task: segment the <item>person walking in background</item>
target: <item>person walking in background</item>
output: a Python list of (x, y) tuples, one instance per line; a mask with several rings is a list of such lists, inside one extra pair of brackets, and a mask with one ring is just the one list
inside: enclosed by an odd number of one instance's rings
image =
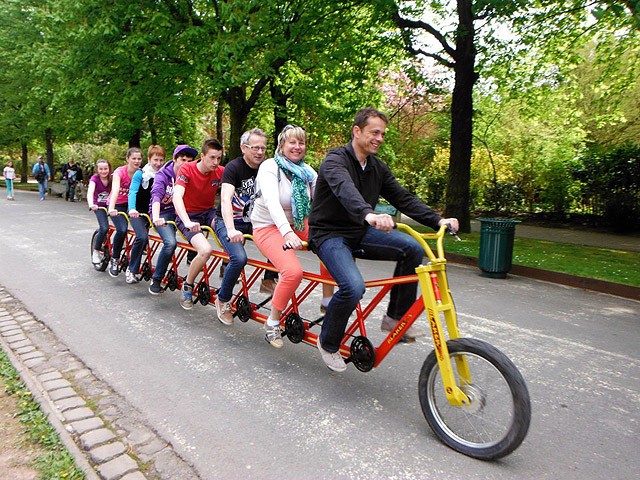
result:
[(7, 200), (14, 200), (14, 190), (15, 170), (13, 167), (13, 162), (9, 161), (5, 167), (3, 171), (3, 175), (5, 179), (5, 184), (7, 192)]
[(110, 162), (105, 159), (99, 159), (96, 163), (96, 174), (92, 175), (90, 179), (87, 194), (87, 201), (89, 209), (95, 213), (98, 223), (98, 234), (95, 238), (95, 242), (93, 246), (92, 261), (95, 264), (100, 264), (103, 260), (104, 254), (102, 250), (102, 246), (108, 233), (109, 228), (108, 215), (105, 210), (108, 206), (108, 198), (111, 187), (111, 172), (112, 168)]
[(202, 232), (201, 226), (213, 227), (215, 215), (214, 205), (217, 192), (223, 175), (224, 167), (219, 165), (223, 154), (223, 147), (217, 139), (209, 139), (202, 145), (200, 160), (183, 164), (178, 173), (173, 193), (173, 201), (177, 217), (176, 222), (177, 227), (196, 250), (197, 254), (191, 262), (187, 275), (183, 283), (181, 305), (186, 310), (190, 310), (193, 306), (193, 290), (196, 277), (203, 269), (213, 250), (211, 245)]
[(133, 284), (140, 281), (139, 275), (140, 266), (143, 253), (148, 244), (148, 231), (149, 225), (146, 217), (141, 217), (140, 213), (147, 213), (149, 210), (151, 195), (151, 191), (156, 173), (161, 169), (164, 162), (165, 150), (161, 147), (157, 145), (151, 145), (148, 149), (148, 162), (142, 169), (135, 172), (131, 182), (128, 197), (128, 203), (130, 222), (135, 234), (135, 239), (132, 247), (128, 266), (125, 273), (125, 281), (129, 284)]
[(66, 181), (65, 201), (75, 202), (76, 191), (76, 187), (78, 183), (83, 181), (83, 175), (82, 168), (76, 163), (74, 158), (70, 156), (68, 163), (66, 163), (62, 166), (61, 179)]
[(176, 216), (173, 201), (173, 193), (176, 175), (183, 164), (194, 160), (198, 153), (197, 150), (187, 145), (178, 145), (174, 150), (172, 159), (164, 165), (160, 171), (156, 174), (151, 192), (150, 207), (150, 215), (156, 230), (162, 239), (163, 246), (159, 253), (149, 287), (149, 293), (153, 295), (159, 295), (163, 290), (161, 283), (177, 245), (175, 227), (166, 223), (175, 221)]
[(51, 173), (48, 165), (44, 162), (44, 158), (42, 156), (38, 156), (38, 161), (34, 166), (32, 172), (34, 177), (38, 183), (38, 187), (39, 191), (40, 201), (44, 201), (46, 195), (48, 183), (51, 179)]
[(119, 262), (121, 252), (126, 236), (128, 228), (128, 223), (126, 217), (118, 213), (126, 213), (128, 209), (128, 196), (131, 182), (134, 175), (140, 168), (142, 161), (142, 154), (139, 148), (133, 147), (128, 150), (126, 156), (126, 165), (117, 168), (112, 175), (112, 182), (111, 191), (109, 197), (109, 203), (108, 212), (116, 229), (113, 239), (111, 256), (109, 270), (109, 276), (116, 277), (120, 273)]
[[(395, 224), (391, 215), (375, 213), (374, 209), (381, 196), (404, 214), (423, 224), (436, 229), (448, 223), (453, 231), (458, 230), (458, 220), (454, 218), (444, 219), (400, 185), (387, 165), (375, 156), (384, 140), (388, 120), (384, 114), (373, 108), (363, 108), (356, 114), (352, 128), (352, 141), (347, 145), (331, 150), (321, 164), (310, 216), (310, 247), (320, 258), (338, 285), (338, 290), (328, 305), (317, 344), (322, 358), (329, 369), (339, 372), (346, 370), (346, 366), (339, 350), (349, 318), (365, 292), (364, 280), (353, 257), (377, 260), (397, 261), (394, 277), (413, 274), (424, 257), (424, 250), (415, 239), (394, 229)], [(417, 292), (417, 282), (397, 284), (391, 290), (389, 305), (381, 323), (382, 331), (392, 331), (415, 300)], [(412, 326), (405, 335), (413, 338), (426, 334)]]

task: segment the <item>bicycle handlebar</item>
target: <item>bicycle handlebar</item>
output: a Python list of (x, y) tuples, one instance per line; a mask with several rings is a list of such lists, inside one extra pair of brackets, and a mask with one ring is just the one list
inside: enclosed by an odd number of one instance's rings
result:
[[(425, 233), (421, 234), (408, 225), (401, 223), (397, 223), (396, 226), (399, 230), (408, 234), (418, 241), (423, 248), (427, 256), (431, 262), (444, 261), (445, 259), (443, 242), (445, 233), (449, 230), (449, 226), (446, 224), (441, 226), (439, 230), (435, 233)], [(436, 240), (436, 249), (437, 257), (436, 255), (426, 241), (428, 239), (432, 239)], [(457, 236), (457, 234), (453, 233), (451, 234)]]
[[(284, 251), (294, 248), (285, 243), (282, 247)], [(304, 249), (308, 249), (308, 242), (304, 241), (302, 241), (302, 245)]]

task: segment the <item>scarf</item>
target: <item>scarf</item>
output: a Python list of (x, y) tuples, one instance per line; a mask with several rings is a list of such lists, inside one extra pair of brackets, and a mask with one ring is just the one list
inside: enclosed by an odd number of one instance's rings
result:
[(141, 184), (143, 189), (148, 189), (149, 183), (149, 181), (155, 177), (156, 172), (157, 171), (153, 169), (151, 165), (147, 164), (142, 168), (142, 177)]
[(294, 221), (294, 229), (298, 231), (305, 231), (305, 226), (304, 221), (309, 215), (311, 208), (311, 204), (309, 196), (307, 192), (307, 188), (314, 177), (312, 169), (305, 164), (301, 159), (297, 164), (291, 161), (283, 155), (276, 153), (274, 159), (279, 168), (291, 179), (292, 188), (291, 199), (292, 209)]

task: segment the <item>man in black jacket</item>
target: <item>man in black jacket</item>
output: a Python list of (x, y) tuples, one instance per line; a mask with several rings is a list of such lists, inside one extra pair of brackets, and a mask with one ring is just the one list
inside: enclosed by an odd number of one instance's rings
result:
[[(320, 168), (309, 221), (310, 230), (309, 243), (325, 265), (339, 288), (328, 305), (318, 341), (318, 347), (324, 361), (331, 370), (344, 371), (347, 367), (338, 351), (350, 316), (365, 292), (364, 281), (353, 257), (398, 261), (393, 276), (411, 275), (422, 261), (425, 251), (413, 238), (394, 229), (394, 220), (390, 215), (375, 213), (374, 209), (381, 196), (401, 212), (419, 222), (436, 229), (447, 222), (454, 232), (458, 230), (458, 221), (454, 218), (444, 219), (399, 184), (386, 164), (375, 156), (384, 139), (388, 120), (384, 114), (372, 108), (364, 108), (357, 112), (352, 129), (352, 141), (345, 146), (330, 150)], [(417, 282), (394, 285), (391, 291), (389, 306), (382, 322), (382, 330), (391, 331), (416, 299)], [(413, 338), (425, 334), (412, 327), (405, 335)]]
[(69, 157), (69, 162), (62, 166), (61, 179), (66, 180), (65, 200), (68, 201), (75, 202), (75, 196), (77, 183), (83, 181), (83, 175), (81, 167), (76, 163), (73, 157)]

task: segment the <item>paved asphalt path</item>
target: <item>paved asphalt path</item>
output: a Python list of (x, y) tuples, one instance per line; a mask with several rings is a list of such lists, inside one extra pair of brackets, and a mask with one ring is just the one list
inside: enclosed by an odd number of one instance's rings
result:
[[(474, 268), (450, 265), (450, 284), (457, 304), (463, 335), (487, 340), (509, 355), (527, 379), (534, 413), (528, 438), (516, 452), (501, 461), (483, 462), (468, 458), (443, 446), (431, 432), (420, 411), (417, 392), (418, 372), (430, 348), (425, 340), (397, 347), (377, 369), (365, 374), (350, 366), (343, 375), (328, 372), (314, 348), (285, 342), (285, 348), (277, 351), (264, 342), (260, 326), (254, 322), (225, 327), (215, 320), (212, 307), (195, 306), (189, 313), (179, 308), (177, 291), (154, 298), (147, 293), (147, 284), (125, 285), (123, 273), (117, 280), (94, 270), (89, 261), (89, 240), (97, 222), (82, 203), (71, 204), (55, 198), (40, 203), (34, 193), (18, 192), (16, 202), (0, 201), (0, 282), (58, 336), (82, 361), (144, 415), (151, 426), (197, 469), (202, 478), (319, 479), (389, 478), (394, 479), (464, 478), (469, 479), (567, 479), (636, 478), (640, 469), (640, 303), (518, 277), (501, 280), (482, 278)], [(391, 265), (360, 262), (366, 276), (386, 274)], [(317, 259), (304, 253), (305, 268), (317, 270)], [(374, 343), (381, 339), (374, 319), (369, 330)]]

